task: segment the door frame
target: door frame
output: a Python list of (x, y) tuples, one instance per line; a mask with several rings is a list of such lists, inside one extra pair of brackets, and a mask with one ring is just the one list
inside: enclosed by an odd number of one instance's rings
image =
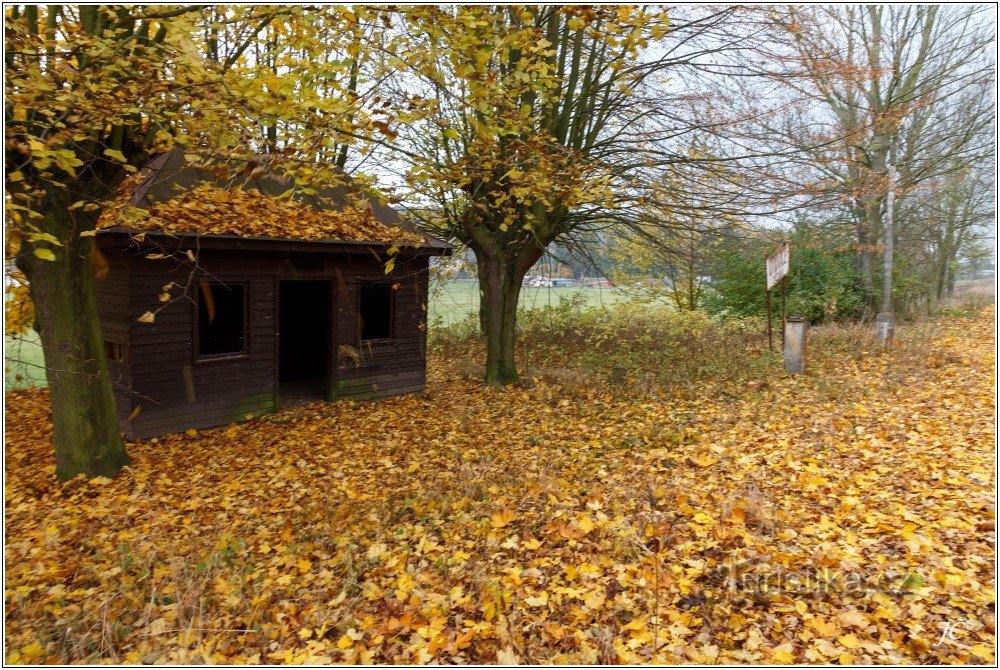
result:
[(274, 324), (273, 328), (274, 338), (274, 364), (273, 399), (275, 411), (280, 410), (280, 365), (281, 295), (280, 291), (282, 282), (322, 282), (327, 284), (328, 330), (327, 366), (325, 396), (324, 400), (329, 401), (336, 383), (337, 317), (337, 303), (335, 285), (336, 279), (325, 272), (314, 274), (308, 273), (280, 274), (274, 275)]

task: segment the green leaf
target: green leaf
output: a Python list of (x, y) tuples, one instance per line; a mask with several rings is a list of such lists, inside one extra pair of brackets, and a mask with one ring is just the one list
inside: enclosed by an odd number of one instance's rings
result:
[(449, 128), (442, 131), (445, 138), (457, 141), (460, 137), (459, 133), (455, 129)]
[(54, 253), (50, 249), (44, 248), (36, 248), (33, 253), (37, 257), (43, 260), (54, 261), (55, 257)]
[(32, 243), (42, 241), (57, 246), (62, 246), (61, 242), (56, 237), (49, 233), (40, 232), (42, 233), (30, 233), (27, 237), (28, 241)]
[(104, 155), (109, 157), (119, 162), (123, 163), (127, 163), (127, 159), (121, 151), (110, 149), (105, 149), (103, 152)]

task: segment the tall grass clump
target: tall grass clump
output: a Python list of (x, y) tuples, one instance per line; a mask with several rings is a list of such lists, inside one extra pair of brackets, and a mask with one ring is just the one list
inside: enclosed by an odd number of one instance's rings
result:
[[(624, 377), (623, 388), (642, 392), (668, 388), (698, 390), (706, 384), (738, 382), (761, 378), (770, 366), (780, 365), (780, 352), (768, 352), (765, 321), (756, 317), (721, 319), (700, 311), (678, 311), (668, 306), (639, 301), (623, 302), (608, 306), (588, 306), (578, 299), (561, 299), (557, 305), (521, 310), (518, 321), (518, 354), (522, 379), (542, 378), (566, 385), (588, 386), (610, 384), (614, 372)], [(466, 320), (432, 330), (430, 350), (443, 367), (443, 372), (470, 378), (477, 377), (484, 344), (478, 334), (478, 320), (471, 314)], [(780, 344), (780, 332), (775, 329), (776, 350)]]

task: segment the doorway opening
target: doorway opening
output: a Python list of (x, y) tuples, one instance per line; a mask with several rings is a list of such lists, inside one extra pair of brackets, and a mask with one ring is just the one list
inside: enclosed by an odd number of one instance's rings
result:
[(330, 349), (331, 314), (331, 282), (323, 280), (288, 280), (279, 282), (279, 354), (278, 367), (280, 407), (287, 407), (314, 401), (327, 399)]

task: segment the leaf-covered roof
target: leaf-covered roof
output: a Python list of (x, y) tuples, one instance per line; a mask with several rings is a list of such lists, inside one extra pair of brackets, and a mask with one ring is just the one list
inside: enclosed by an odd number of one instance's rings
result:
[(344, 241), (447, 249), (450, 245), (427, 235), (389, 206), (349, 185), (349, 178), (343, 177), (346, 184), (322, 189), (299, 186), (290, 178), (271, 173), (262, 159), (236, 167), (232, 162), (217, 162), (212, 165), (189, 162), (181, 149), (175, 149), (150, 162), (133, 178), (127, 181), (119, 199), (105, 210), (100, 219), (99, 228), (207, 236), (231, 236), (303, 241)]

